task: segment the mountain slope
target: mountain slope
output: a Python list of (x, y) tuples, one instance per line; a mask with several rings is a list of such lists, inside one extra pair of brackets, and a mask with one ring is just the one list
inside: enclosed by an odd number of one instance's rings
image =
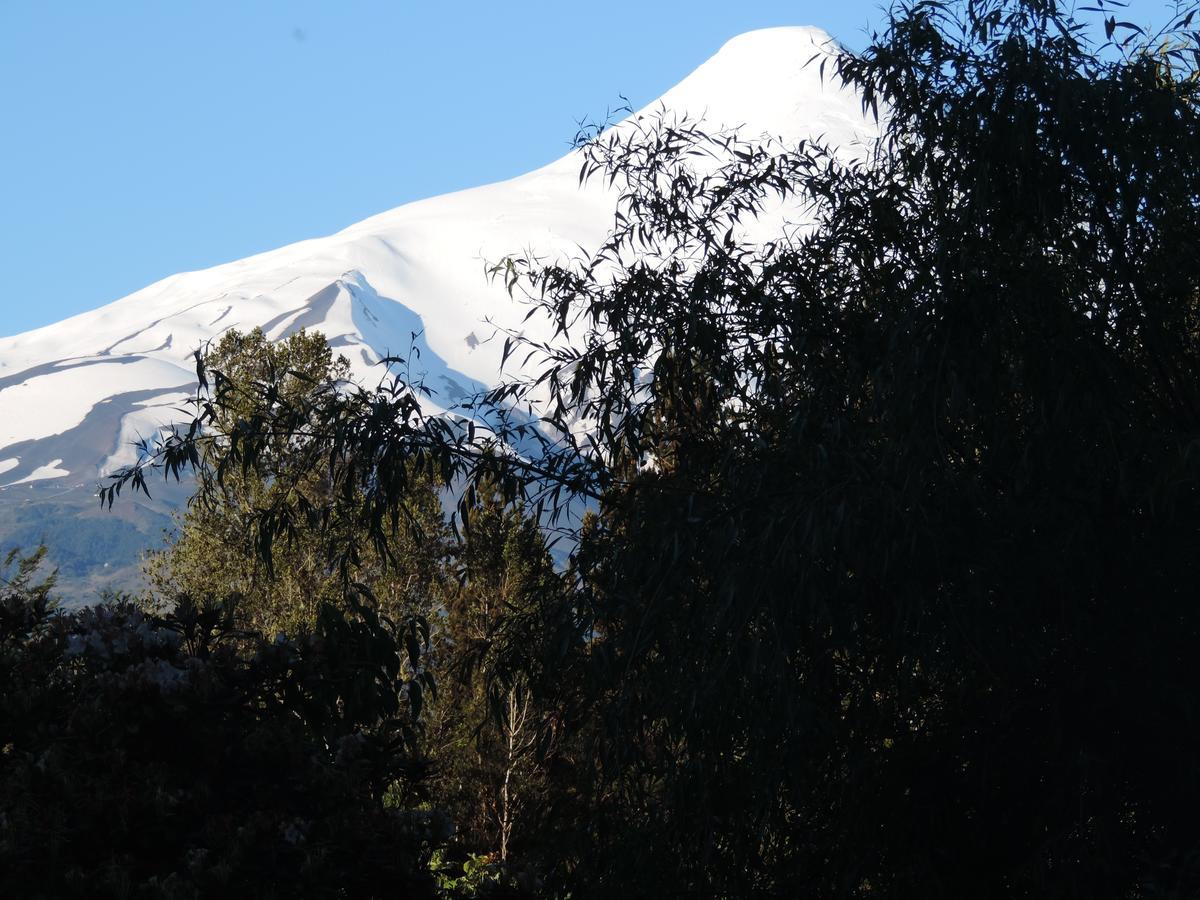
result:
[[(18, 541), (45, 539), (70, 576), (94, 586), (128, 578), (134, 561), (129, 548), (148, 544), (171, 504), (144, 505), (144, 513), (92, 526), (80, 513), (90, 506), (99, 475), (135, 459), (134, 440), (183, 417), (177, 408), (194, 384), (192, 351), (225, 329), (261, 327), (274, 340), (301, 328), (320, 329), (366, 381), (378, 380), (382, 371), (374, 365), (386, 354), (405, 354), (415, 341), (428, 384), (450, 400), (496, 381), (502, 345), (488, 321), (517, 328), (525, 312), (485, 277), (485, 263), (526, 248), (548, 257), (596, 246), (612, 224), (614, 196), (597, 184), (578, 185), (579, 157), (573, 152), (546, 167), (511, 180), (409, 204), (365, 220), (328, 237), (309, 240), (207, 270), (174, 275), (107, 306), (25, 334), (0, 339), (0, 550)], [(744, 135), (770, 134), (789, 142), (821, 136), (833, 144), (850, 147), (872, 133), (853, 93), (823, 82), (812, 58), (833, 48), (827, 34), (813, 28), (778, 28), (738, 36), (652, 106), (702, 118), (709, 127), (740, 127)], [(95, 527), (137, 537), (67, 552), (67, 535)]]

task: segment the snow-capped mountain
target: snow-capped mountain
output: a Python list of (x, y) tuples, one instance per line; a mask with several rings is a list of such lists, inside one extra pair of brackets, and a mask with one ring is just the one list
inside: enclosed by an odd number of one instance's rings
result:
[[(0, 551), (21, 539), (50, 543), (81, 526), (75, 518), (104, 473), (135, 459), (134, 441), (183, 416), (177, 409), (194, 385), (193, 350), (225, 330), (258, 327), (277, 340), (301, 328), (321, 330), (364, 380), (377, 381), (381, 356), (408, 351), (414, 333), (428, 384), (449, 400), (496, 381), (502, 346), (488, 321), (517, 327), (526, 312), (485, 276), (485, 263), (528, 248), (548, 258), (597, 246), (613, 223), (614, 195), (597, 184), (578, 185), (579, 159), (574, 152), (550, 165), (512, 180), (412, 203), (378, 215), (333, 234), (205, 270), (175, 275), (101, 308), (34, 331), (0, 339)], [(820, 136), (834, 145), (851, 146), (874, 134), (855, 95), (821, 75), (813, 56), (833, 51), (831, 39), (819, 29), (796, 27), (751, 32), (736, 38), (651, 106), (702, 118), (709, 127), (737, 127), (746, 136), (769, 134), (789, 142)], [(125, 528), (110, 517), (99, 529)], [(30, 504), (42, 505), (28, 526)]]

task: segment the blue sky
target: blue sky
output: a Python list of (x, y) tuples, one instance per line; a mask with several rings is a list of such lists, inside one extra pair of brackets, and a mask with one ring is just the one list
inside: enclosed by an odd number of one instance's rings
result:
[[(739, 32), (773, 25), (818, 24), (853, 48), (863, 46), (868, 26), (881, 20), (878, 0), (759, 2), (647, 0), (414, 3), (407, 0), (208, 0), (204, 2), (61, 2), (0, 0), (0, 335), (19, 333), (101, 305), (177, 271), (202, 268), (335, 230), (404, 202), (521, 174), (563, 154), (580, 118), (601, 116), (624, 95), (636, 107), (655, 99)], [(1159, 18), (1159, 3), (1134, 3), (1138, 22)]]

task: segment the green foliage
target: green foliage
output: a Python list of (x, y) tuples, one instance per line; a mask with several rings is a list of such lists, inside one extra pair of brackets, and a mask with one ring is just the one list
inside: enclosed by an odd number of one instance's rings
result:
[(46, 572), (47, 547), (41, 546), (31, 554), (23, 555), (19, 548), (12, 549), (5, 557), (0, 567), (0, 581), (7, 596), (27, 601), (28, 611), (31, 615), (42, 616), (54, 606), (52, 596), (57, 580), (57, 570)]
[[(496, 853), (505, 864), (510, 840), (523, 838), (540, 816), (539, 767), (533, 752), (542, 734), (541, 708), (532, 700), (524, 660), (531, 656), (525, 639), (515, 640), (515, 620), (522, 619), (526, 633), (543, 631), (535, 606), (550, 604), (560, 587), (536, 524), (502, 503), (492, 492), (478, 492), (459, 544), (451, 545), (438, 496), (427, 473), (412, 472), (400, 517), (390, 522), (379, 546), (359, 518), (319, 507), (333, 500), (333, 488), (318, 457), (327, 449), (308, 433), (285, 439), (278, 432), (235, 465), (229, 461), (243, 449), (253, 422), (291, 405), (317, 410), (317, 420), (347, 393), (345, 360), (333, 361), (322, 334), (302, 332), (273, 345), (257, 330), (246, 336), (231, 331), (201, 358), (214, 401), (200, 466), (198, 487), (176, 540), (151, 560), (150, 572), (158, 597), (238, 590), (237, 622), (269, 633), (318, 626), (332, 635), (369, 625), (378, 614), (417, 616), (407, 634), (417, 674), (405, 688), (417, 714), (425, 713), (419, 738), (429, 775), (421, 786), (456, 822), (454, 849), (458, 855)], [(271, 567), (262, 551), (262, 515), (283, 509), (290, 526), (271, 547)], [(352, 608), (354, 616), (331, 625), (315, 618), (332, 615), (335, 607)], [(433, 622), (431, 652), (418, 663), (419, 647), (431, 638), (424, 622)], [(493, 662), (503, 656), (513, 677), (503, 678)], [(348, 703), (356, 692), (333, 686)], [(353, 502), (363, 502), (364, 490), (354, 489)], [(314, 514), (292, 516), (300, 508)]]
[[(61, 560), (60, 567), (64, 575), (81, 577), (100, 560), (135, 558), (143, 547), (144, 537), (135, 529), (113, 529), (110, 522), (76, 515), (82, 510), (73, 510), (64, 505), (48, 502), (18, 506), (6, 511), (5, 542), (18, 546), (34, 546), (53, 537), (55, 561)], [(72, 527), (68, 529), (61, 528), (62, 521), (69, 516), (73, 518)]]
[(426, 860), (448, 834), (448, 823), (434, 814), (383, 808), (383, 785), (413, 781), (415, 704), (401, 704), (407, 693), (397, 635), (386, 623), (368, 616), (355, 621), (330, 607), (322, 611), (315, 631), (271, 642), (235, 628), (232, 607), (179, 598), (172, 613), (159, 618), (122, 603), (62, 615), (50, 613), (38, 591), (10, 585), (0, 606), (0, 878), (0, 894), (27, 897), (197, 897), (252, 893), (265, 897), (341, 897), (433, 896)]
[[(342, 517), (298, 514), (302, 510), (312, 511), (326, 502), (331, 488), (320, 445), (309, 432), (287, 437), (275, 432), (257, 451), (253, 464), (228, 464), (243, 443), (243, 435), (270, 414), (275, 405), (296, 403), (321, 405), (343, 390), (350, 369), (344, 357), (334, 358), (322, 334), (300, 331), (277, 343), (270, 343), (258, 328), (246, 335), (230, 330), (200, 360), (220, 402), (210, 407), (216, 413), (207, 427), (216, 438), (206, 445), (197, 469), (198, 487), (174, 538), (146, 565), (152, 586), (158, 594), (238, 592), (243, 597), (238, 610), (245, 624), (268, 633), (312, 626), (322, 604), (344, 605), (350, 569), (358, 591), (367, 590), (382, 610), (396, 614), (431, 610), (431, 594), (447, 549), (440, 503), (432, 486), (415, 478), (399, 508), (404, 517), (389, 529), (386, 558), (374, 550), (355, 521)], [(285, 510), (284, 524), (270, 524), (271, 514)], [(339, 548), (350, 547), (350, 557), (333, 563)]]
[[(476, 854), (491, 852), (497, 866), (540, 855), (553, 831), (559, 799), (548, 774), (564, 753), (553, 730), (552, 699), (558, 686), (539, 681), (537, 662), (554, 639), (552, 614), (562, 605), (566, 587), (554, 568), (537, 524), (516, 508), (505, 505), (492, 490), (480, 490), (455, 558), (458, 578), (447, 587), (440, 627), (434, 649), (439, 675), (439, 702), (431, 712), (428, 729), (431, 758), (431, 793), (452, 816), (458, 829), (457, 848)], [(555, 670), (551, 677), (561, 680), (562, 670)]]
[(95, 508), (95, 497), (85, 488), (66, 491), (51, 487), (49, 481), (23, 486), (19, 492), (7, 491), (7, 499), (0, 507), (0, 555), (14, 547), (34, 547), (45, 542), (48, 548), (47, 562), (59, 571), (57, 584), (66, 602), (81, 603), (91, 602), (99, 591), (109, 586), (133, 589), (140, 585), (140, 562), (146, 548), (170, 521), (169, 516), (158, 512), (148, 504), (125, 504), (119, 511), (122, 517), (121, 527), (114, 527), (112, 514)]
[(539, 886), (536, 880), (524, 874), (520, 876), (512, 875), (494, 856), (471, 854), (461, 863), (452, 863), (447, 860), (443, 851), (435, 851), (430, 865), (442, 896), (448, 898), (512, 898), (535, 896), (534, 890)]
[[(591, 877), (619, 887), (630, 869), (653, 873), (662, 892), (682, 886), (738, 897), (747, 891), (946, 896), (1185, 894), (1200, 882), (1188, 821), (1200, 790), (1188, 758), (1196, 681), (1185, 659), (1200, 626), (1192, 601), (1200, 504), (1200, 261), (1200, 138), (1194, 57), (1154, 47), (1111, 58), (1087, 49), (1079, 26), (1050, 2), (978, 2), (905, 6), (864, 56), (842, 55), (835, 71), (886, 117), (886, 140), (865, 166), (820, 148), (745, 144), (680, 123), (614, 131), (589, 147), (585, 174), (625, 181), (619, 228), (595, 256), (569, 265), (509, 271), (560, 330), (561, 343), (547, 348), (541, 386), (555, 398), (557, 426), (586, 415), (614, 480), (595, 531), (580, 553), (585, 596), (603, 636), (600, 758), (616, 787), (590, 827), (599, 847)], [(775, 200), (796, 201), (816, 227), (749, 244), (739, 237), (745, 217)], [(706, 175), (695, 172), (696, 155), (718, 161)]]
[[(164, 444), (156, 461), (175, 474), (221, 445), (216, 484), (262, 468), (276, 442), (298, 440), (329, 480), (321, 493), (286, 492), (246, 520), (264, 560), (304, 523), (353, 522), (357, 527), (323, 549), (344, 583), (366, 546), (384, 560), (415, 480), (460, 490), (459, 520), (469, 538), (481, 496), (526, 504), (529, 520), (572, 530), (571, 590), (547, 576), (537, 547), (507, 538), (478, 545), (481, 592), (450, 597), (452, 649), (471, 648), (487, 678), (457, 686), (468, 706), (486, 696), (499, 729), (529, 688), (540, 709), (536, 753), (554, 811), (555, 884), (574, 895), (1031, 896), (1179, 897), (1200, 892), (1194, 820), (1200, 785), (1195, 768), (1196, 672), (1200, 434), (1200, 39), (1186, 11), (1164, 35), (1142, 38), (1107, 18), (1108, 46), (1090, 47), (1081, 24), (1052, 0), (966, 0), (900, 5), (863, 55), (841, 54), (827, 76), (846, 82), (881, 119), (883, 140), (860, 160), (810, 142), (794, 148), (704, 133), (686, 121), (646, 120), (601, 134), (584, 148), (583, 178), (604, 178), (622, 191), (615, 231), (593, 256), (554, 265), (507, 259), (495, 272), (553, 323), (556, 339), (537, 346), (515, 333), (506, 349), (532, 352), (534, 372), (473, 401), (462, 417), (423, 415), (420, 386), (398, 376), (382, 389), (267, 394), (252, 416), (221, 423), (232, 402), (219, 382), (191, 429)], [(495, 620), (496, 572), (536, 587)], [(568, 517), (581, 497), (599, 505), (581, 528)], [(109, 491), (144, 478), (142, 466), (120, 476)], [(577, 762), (554, 773), (554, 753)], [(773, 218), (781, 207), (807, 227)]]

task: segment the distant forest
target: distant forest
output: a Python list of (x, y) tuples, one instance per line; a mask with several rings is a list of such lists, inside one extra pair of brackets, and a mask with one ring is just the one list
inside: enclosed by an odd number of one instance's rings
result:
[[(100, 500), (114, 509), (166, 479), (196, 476), (175, 540), (148, 559), (146, 591), (75, 609), (33, 545), (7, 558), (0, 587), (0, 896), (29, 898), (440, 897), (1182, 898), (1200, 896), (1200, 92), (1200, 33), (1190, 6), (1152, 35), (1104, 8), (1076, 13), (1056, 0), (923, 0), (895, 5), (865, 52), (842, 51), (821, 74), (854, 90), (884, 135), (863, 159), (813, 141), (794, 146), (712, 132), (668, 113), (580, 137), (581, 180), (602, 179), (621, 193), (608, 240), (573, 260), (504, 259), (490, 273), (554, 332), (549, 342), (502, 334), (508, 375), (455, 416), (429, 413), (432, 389), (400, 373), (377, 387), (358, 386), (320, 333), (299, 332), (279, 343), (238, 331), (199, 351), (195, 417), (105, 484)], [(117, 536), (88, 527), (73, 538), (119, 551)], [(783, 208), (808, 224), (766, 229)]]

